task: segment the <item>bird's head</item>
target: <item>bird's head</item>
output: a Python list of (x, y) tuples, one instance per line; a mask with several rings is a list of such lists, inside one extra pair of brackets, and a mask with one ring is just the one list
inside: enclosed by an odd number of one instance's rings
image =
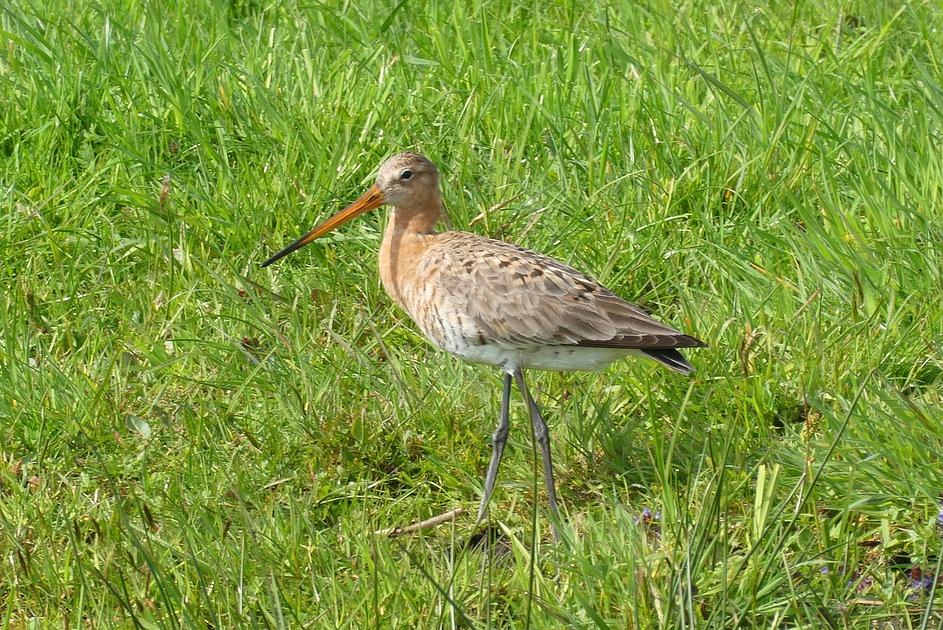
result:
[(416, 153), (405, 152), (392, 156), (381, 165), (375, 184), (351, 204), (264, 262), (261, 266), (265, 267), (315, 240), (354, 218), (366, 212), (385, 204), (404, 209), (427, 207), (430, 203), (437, 207), (439, 203), (438, 172), (435, 166), (428, 158)]

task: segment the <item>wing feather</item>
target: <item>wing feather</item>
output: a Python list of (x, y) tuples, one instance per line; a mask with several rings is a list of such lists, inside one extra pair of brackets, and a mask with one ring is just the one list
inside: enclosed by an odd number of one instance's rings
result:
[(462, 232), (449, 232), (429, 254), (440, 276), (440, 285), (454, 304), (471, 317), (477, 335), (513, 346), (560, 345), (651, 350), (705, 346), (703, 342), (655, 320), (639, 307), (623, 300), (592, 278), (554, 259), (507, 243)]

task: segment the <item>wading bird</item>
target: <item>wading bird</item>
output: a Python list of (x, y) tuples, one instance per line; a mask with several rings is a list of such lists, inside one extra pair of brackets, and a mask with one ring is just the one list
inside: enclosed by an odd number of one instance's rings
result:
[(436, 232), (434, 228), (443, 210), (437, 168), (427, 157), (413, 153), (401, 153), (388, 159), (380, 168), (376, 183), (353, 203), (264, 262), (264, 268), (363, 213), (385, 204), (393, 207), (378, 255), (382, 284), (395, 303), (405, 311), (434, 345), (467, 361), (497, 365), (504, 373), (500, 418), (493, 436), (493, 447), (478, 513), (478, 522), (485, 518), (509, 431), (509, 398), (513, 378), (529, 411), (535, 439), (540, 446), (554, 533), (559, 516), (556, 498), (548, 428), (525, 383), (525, 368), (558, 371), (597, 370), (630, 355), (643, 355), (685, 375), (694, 370), (678, 349), (707, 345), (655, 320), (640, 308), (624, 300), (588, 276), (556, 260), (511, 244), (460, 231)]

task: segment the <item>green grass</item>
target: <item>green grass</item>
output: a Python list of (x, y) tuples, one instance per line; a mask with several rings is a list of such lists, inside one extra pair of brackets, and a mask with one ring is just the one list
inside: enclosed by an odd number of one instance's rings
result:
[[(911, 587), (912, 572), (939, 573), (943, 379), (943, 10), (934, 2), (580, 2), (312, 2), (245, 0), (168, 3), (21, 1), (0, 7), (0, 618), (3, 627), (612, 627), (941, 627), (943, 602), (938, 592)], [(514, 398), (511, 441), (491, 509), (500, 539), (490, 552), (466, 548), (473, 517), (402, 539), (372, 534), (462, 506), (474, 512), (498, 409), (500, 374), (435, 352), (382, 293), (375, 265), (383, 212), (361, 220), (269, 269), (258, 263), (362, 191), (386, 155), (420, 149), (441, 166), (446, 203), (454, 226), (519, 243), (564, 259), (711, 346), (688, 354), (699, 371), (690, 380), (643, 362), (625, 362), (599, 374), (531, 375), (552, 429), (566, 541), (549, 542), (546, 504), (522, 404)], [(645, 506), (660, 514), (650, 524), (639, 520)]]

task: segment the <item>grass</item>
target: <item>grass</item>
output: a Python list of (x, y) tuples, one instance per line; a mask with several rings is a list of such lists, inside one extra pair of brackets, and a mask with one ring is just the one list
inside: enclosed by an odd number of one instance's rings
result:
[[(243, 0), (172, 3), (24, 1), (0, 7), (0, 614), (3, 627), (90, 626), (184, 627), (941, 627), (939, 594), (942, 424), (943, 147), (942, 12), (934, 2), (644, 2), (356, 3)], [(525, 245), (566, 260), (711, 346), (688, 354), (699, 370), (690, 380), (638, 361), (621, 363), (600, 374), (532, 375), (552, 429), (566, 541), (549, 543), (546, 509), (523, 407), (514, 399), (511, 440), (490, 516), (499, 541), (488, 551), (466, 548), (472, 517), (404, 539), (379, 538), (372, 532), (476, 503), (498, 409), (499, 375), (432, 350), (383, 294), (374, 265), (384, 213), (362, 219), (268, 270), (258, 266), (269, 254), (362, 191), (385, 156), (403, 149), (420, 149), (442, 167), (445, 200), (454, 226)]]

